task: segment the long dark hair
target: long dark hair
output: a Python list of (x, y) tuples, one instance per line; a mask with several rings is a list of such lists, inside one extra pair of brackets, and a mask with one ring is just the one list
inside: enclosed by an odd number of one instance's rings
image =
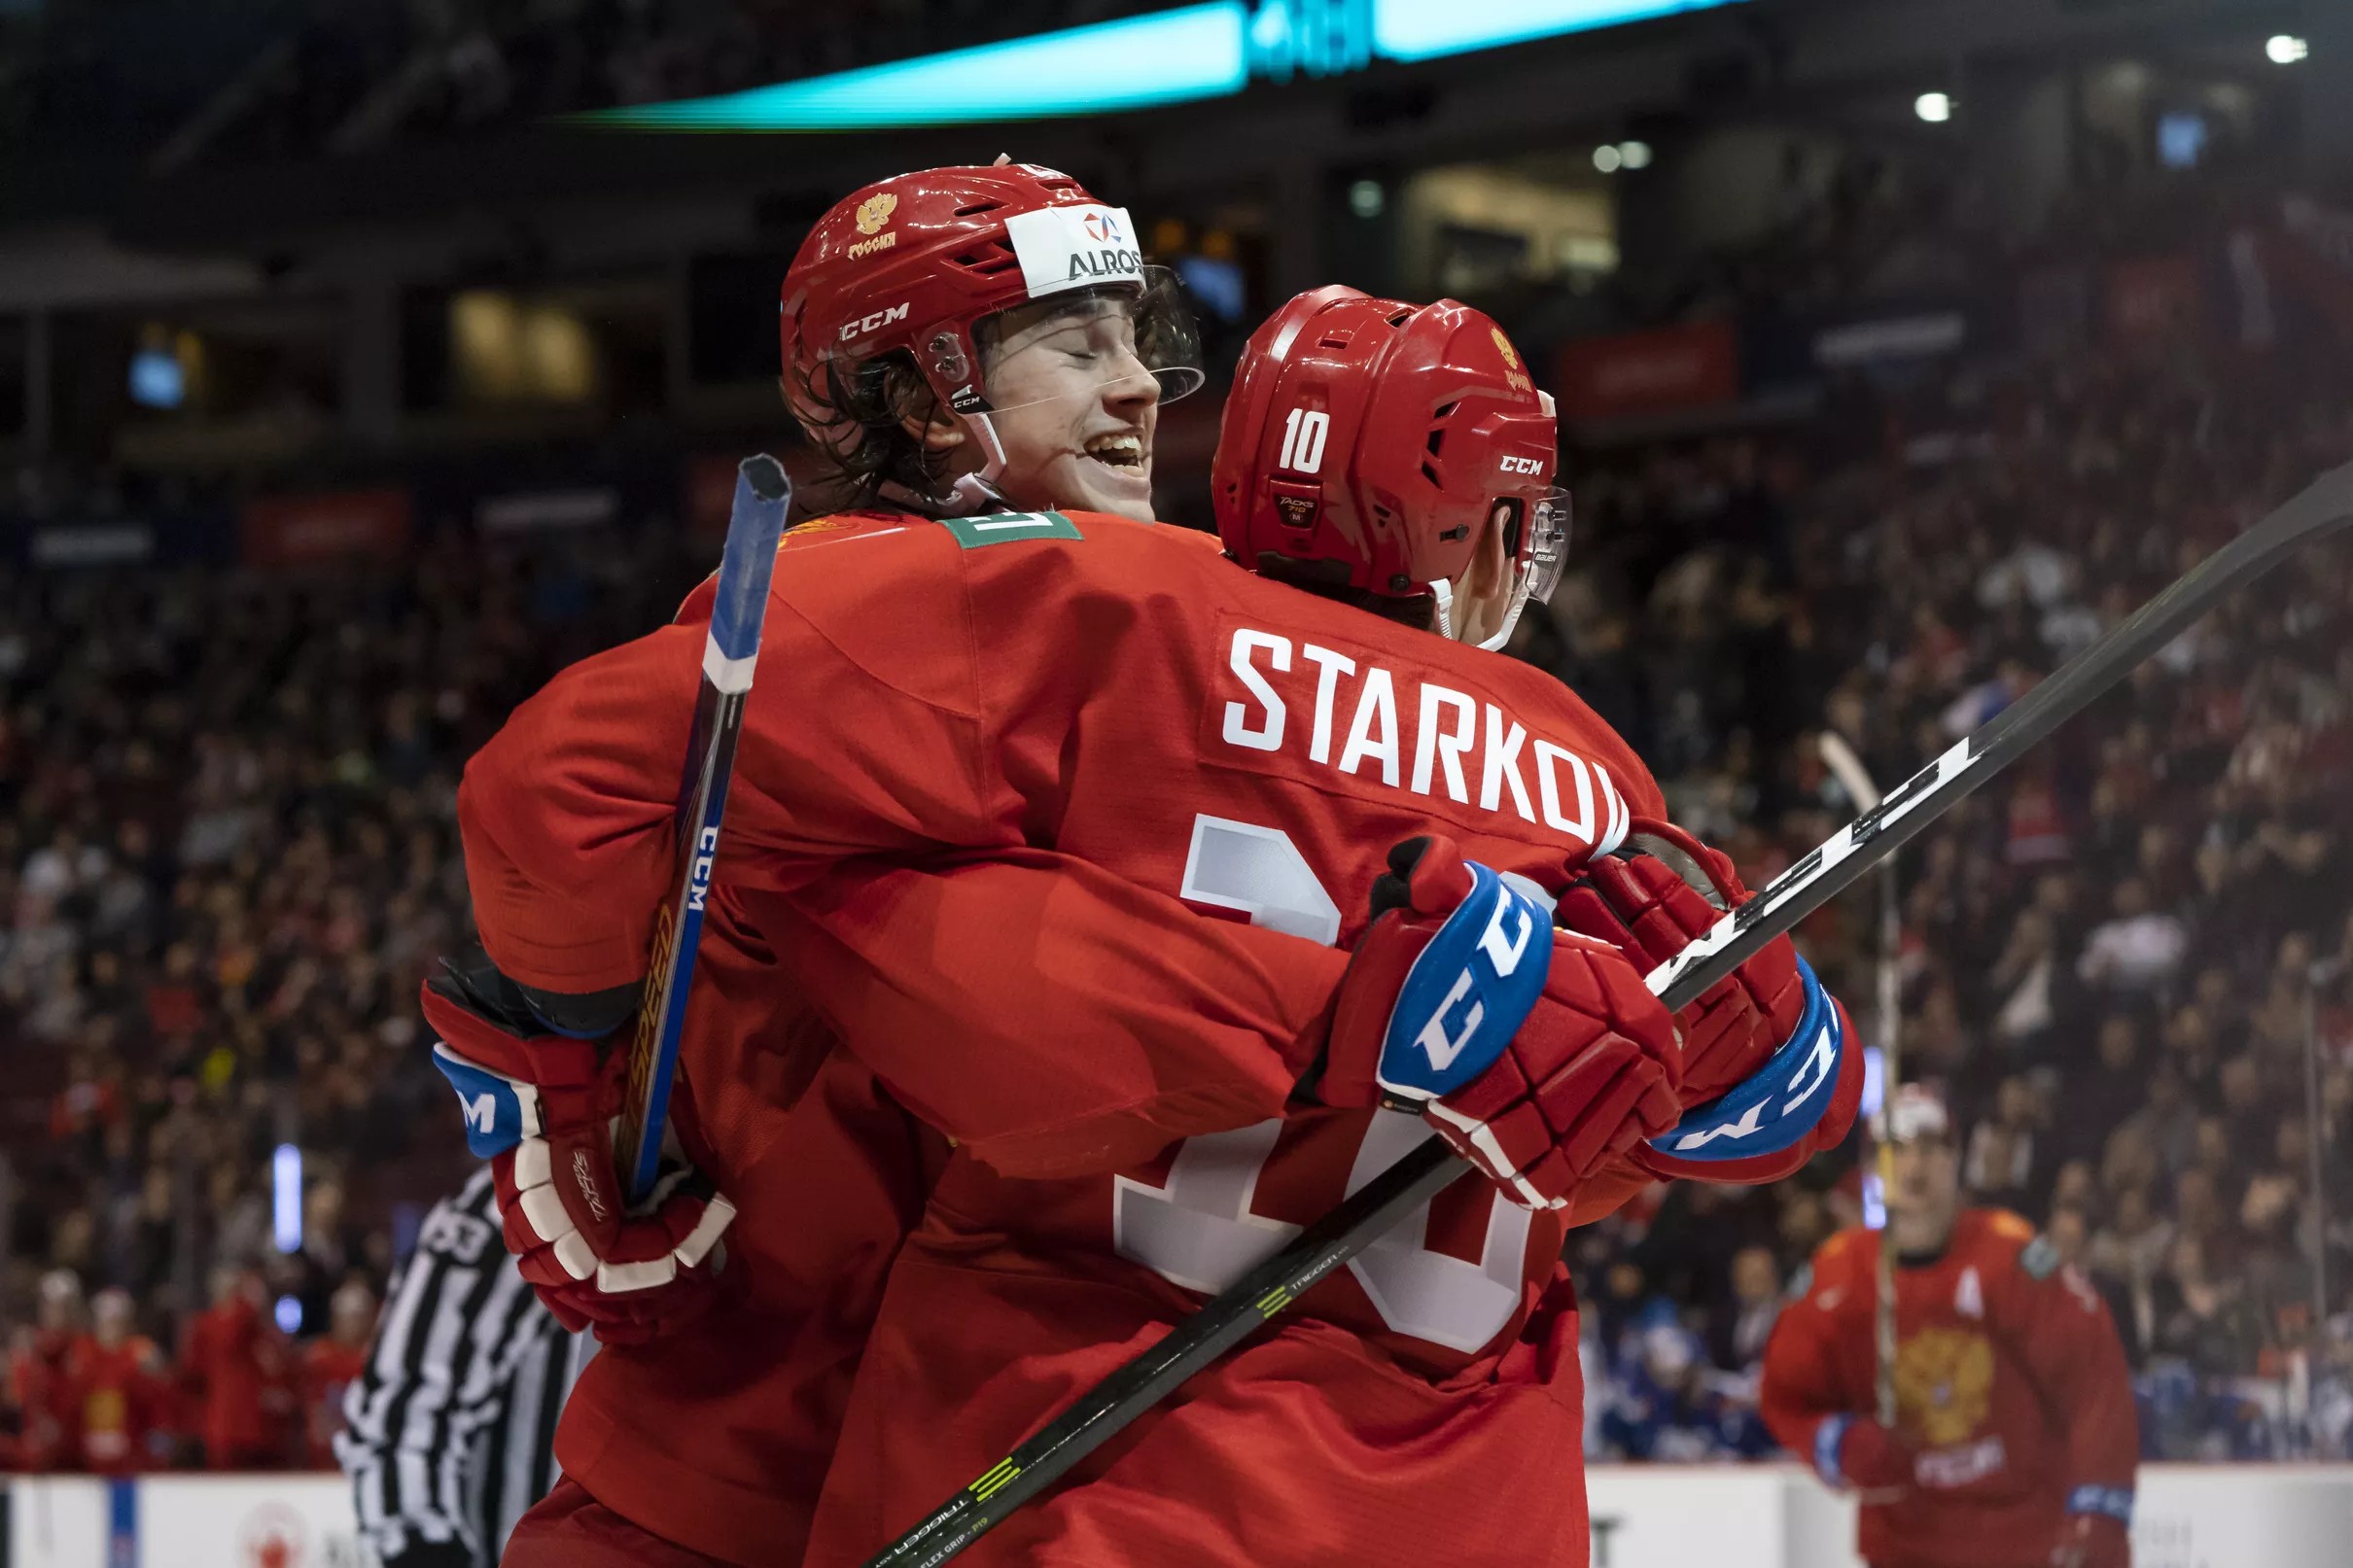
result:
[(817, 483), (828, 499), (828, 509), (853, 509), (873, 505), (886, 483), (920, 497), (941, 495), (948, 485), (948, 454), (931, 448), (905, 427), (908, 419), (925, 426), (937, 413), (938, 401), (908, 352), (897, 349), (861, 362), (841, 378), (830, 367), (788, 369), (797, 379), (796, 396), (787, 396), (790, 407), (830, 411), (857, 432), (854, 440), (821, 428), (807, 432), (817, 456)]

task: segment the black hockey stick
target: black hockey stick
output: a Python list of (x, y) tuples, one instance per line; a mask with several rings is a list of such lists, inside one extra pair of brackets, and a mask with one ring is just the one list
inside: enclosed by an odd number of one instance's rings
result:
[[(1945, 752), (1646, 979), (1669, 1009), (1679, 1010), (1848, 885), (2065, 720), (2096, 699), (2236, 587), (2271, 569), (2297, 549), (2353, 523), (2353, 464), (2332, 470), (2187, 574), (1973, 735)], [(1258, 1328), (1470, 1168), (1434, 1138), (1422, 1144), (1085, 1395), (994, 1467), (872, 1558), (865, 1568), (929, 1568), (947, 1560), (1062, 1475), (1193, 1374)]]

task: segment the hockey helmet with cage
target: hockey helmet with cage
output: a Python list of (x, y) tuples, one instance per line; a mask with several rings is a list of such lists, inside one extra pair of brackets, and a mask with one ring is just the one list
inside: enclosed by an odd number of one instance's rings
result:
[(783, 281), (780, 327), (785, 392), (793, 415), (815, 439), (838, 451), (890, 414), (863, 380), (893, 356), (909, 359), (939, 404), (964, 419), (980, 442), (982, 482), (994, 481), (1004, 460), (985, 384), (988, 318), (1034, 301), (1124, 312), (1134, 324), (1134, 359), (1106, 366), (1106, 380), (1150, 374), (1167, 401), (1199, 388), (1203, 377), (1198, 330), (1174, 274), (1145, 261), (1126, 209), (1102, 204), (1068, 174), (1036, 165), (1001, 161), (996, 165), (942, 167), (896, 176), (856, 191), (825, 214), (804, 241)]
[(1449, 585), (1470, 568), (1488, 518), (1502, 525), (1516, 578), (1502, 628), (1482, 645), (1501, 646), (1528, 601), (1548, 599), (1564, 563), (1569, 513), (1566, 494), (1554, 486), (1558, 428), (1551, 397), (1536, 389), (1517, 351), (1491, 317), (1453, 300), (1416, 306), (1334, 285), (1296, 296), (1251, 335), (1225, 408), (1212, 476), (1218, 531), (1230, 554), (1247, 566), (1303, 582), (1347, 586), (1386, 598), (1436, 597), (1444, 625)]

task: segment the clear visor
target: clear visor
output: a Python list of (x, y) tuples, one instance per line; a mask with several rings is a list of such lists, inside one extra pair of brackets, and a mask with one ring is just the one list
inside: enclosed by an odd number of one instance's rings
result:
[(1571, 500), (1568, 490), (1554, 487), (1541, 496), (1530, 510), (1528, 524), (1528, 538), (1521, 562), (1527, 598), (1540, 604), (1547, 604), (1564, 573), (1570, 537)]
[(1198, 322), (1177, 275), (1164, 266), (1145, 265), (1142, 286), (1116, 284), (1086, 288), (1009, 307), (977, 323), (974, 333), (981, 360), (981, 389), (991, 412), (1001, 414), (1050, 403), (1136, 394), (1147, 384), (1156, 386), (1159, 402), (1173, 401), (1199, 389), (1205, 378)]
[[(1567, 557), (1571, 513), (1569, 493), (1563, 488), (1548, 489), (1509, 527), (1525, 531), (1525, 539), (1514, 537), (1510, 540), (1517, 563), (1511, 597), (1498, 630), (1478, 645), (1484, 649), (1499, 650), (1507, 644), (1528, 603), (1547, 604), (1563, 574)], [(1442, 593), (1442, 628), (1446, 627), (1443, 592), (1446, 584), (1434, 584)], [(1512, 507), (1513, 503), (1501, 502), (1498, 508)]]

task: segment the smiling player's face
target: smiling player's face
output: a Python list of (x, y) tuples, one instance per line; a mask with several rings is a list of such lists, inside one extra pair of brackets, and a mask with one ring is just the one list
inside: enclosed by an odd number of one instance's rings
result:
[(1117, 298), (1090, 297), (1015, 309), (997, 319), (996, 344), (986, 355), (985, 391), (996, 411), (988, 415), (1005, 454), (998, 485), (1014, 505), (1034, 509), (1068, 508), (1107, 512), (1148, 522), (1153, 516), (1151, 486), (1153, 441), (1161, 394), (1159, 383), (1138, 355), (1133, 316)]

